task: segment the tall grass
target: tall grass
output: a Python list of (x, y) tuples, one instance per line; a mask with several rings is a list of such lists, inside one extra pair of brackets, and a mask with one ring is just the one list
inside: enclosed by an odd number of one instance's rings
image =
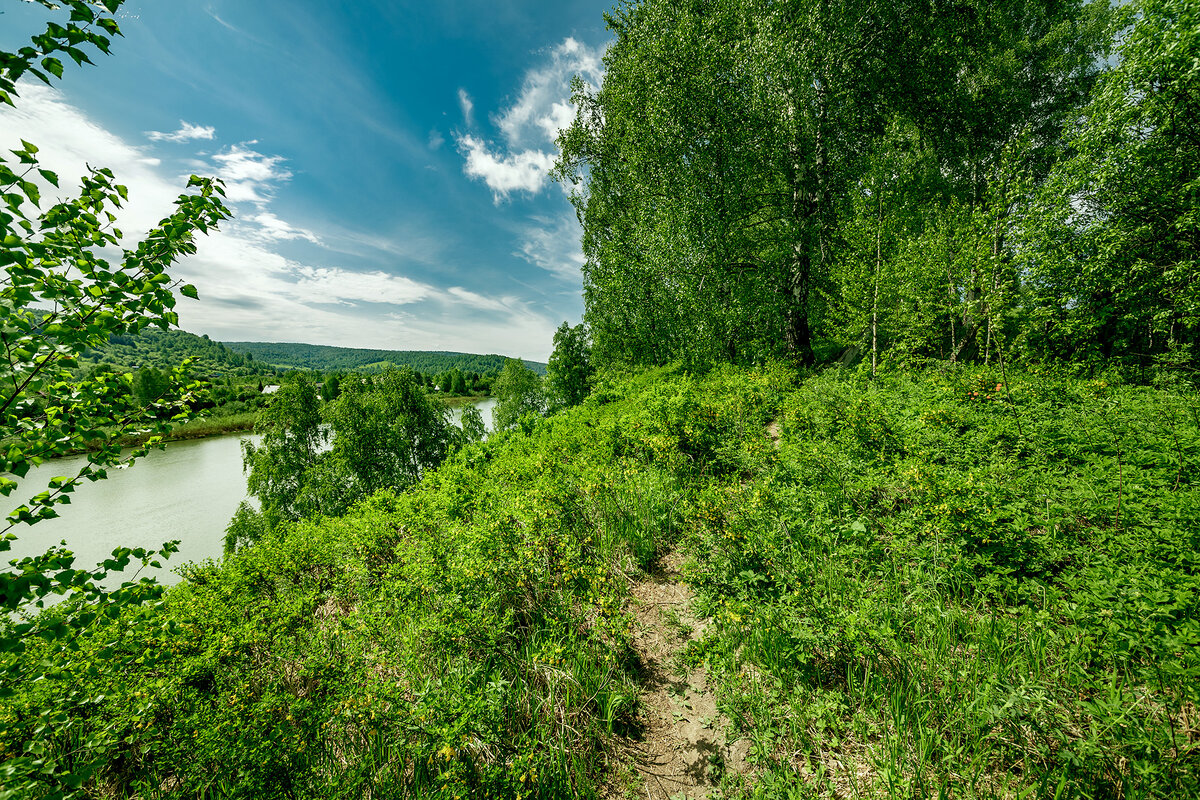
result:
[[(783, 434), (778, 454), (765, 469), (714, 486), (689, 540), (706, 606), (718, 621), (697, 654), (721, 674), (724, 704), (738, 724), (759, 743), (760, 762), (772, 775), (754, 793), (787, 796), (783, 787), (803, 784), (819, 793), (903, 796), (1179, 797), (1200, 794), (1200, 723), (1194, 712), (1200, 696), (1200, 584), (1197, 533), (1200, 529), (1200, 428), (1191, 394), (1027, 374), (1004, 383), (984, 370), (876, 380), (830, 374), (811, 381), (786, 400), (779, 419)], [(728, 794), (752, 793), (731, 785)]]

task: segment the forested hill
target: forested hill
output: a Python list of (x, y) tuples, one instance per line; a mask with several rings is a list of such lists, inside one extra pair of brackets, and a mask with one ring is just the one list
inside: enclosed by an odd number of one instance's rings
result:
[(192, 359), (189, 371), (193, 376), (209, 378), (235, 376), (247, 376), (276, 371), (271, 367), (244, 353), (235, 352), (219, 342), (181, 330), (162, 331), (156, 328), (148, 328), (136, 335), (114, 334), (104, 347), (87, 351), (80, 360), (80, 366), (85, 372), (102, 364), (123, 370), (151, 367), (162, 370), (168, 370), (179, 365), (186, 359)]
[[(226, 346), (233, 351), (253, 356), (258, 361), (280, 367), (324, 371), (353, 370), (376, 370), (391, 366), (406, 366), (424, 374), (438, 374), (448, 372), (456, 368), (463, 372), (483, 374), (500, 372), (506, 356), (491, 354), (485, 355), (443, 351), (404, 351), (353, 348), (297, 343), (257, 342), (225, 342)], [(525, 360), (525, 364), (540, 375), (546, 375), (546, 364)]]

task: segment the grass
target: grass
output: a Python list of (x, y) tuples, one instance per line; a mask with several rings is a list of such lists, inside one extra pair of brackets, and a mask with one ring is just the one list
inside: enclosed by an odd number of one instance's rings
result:
[(892, 375), (879, 381), (833, 373), (812, 380), (779, 402), (780, 448), (746, 439), (735, 474), (708, 486), (687, 540), (694, 580), (715, 623), (699, 649), (719, 681), (724, 708), (754, 742), (764, 774), (753, 790), (729, 787), (729, 796), (789, 796), (798, 783), (818, 794), (904, 797), (1185, 797), (1200, 793), (1200, 729), (1194, 711), (1200, 698), (1200, 560), (1196, 546), (1200, 520), (1200, 428), (1193, 394), (1033, 374), (1014, 375), (1010, 386), (985, 370), (963, 369), (911, 378)]
[[(833, 372), (805, 379), (785, 369), (693, 375), (665, 369), (602, 382), (584, 407), (464, 449), (408, 494), (375, 496), (345, 517), (300, 523), (219, 563), (199, 566), (160, 603), (101, 620), (67, 654), (31, 638), (20, 663), (60, 663), (51, 679), (18, 685), (0, 701), (0, 759), (11, 765), (29, 749), (94, 767), (86, 791), (113, 797), (593, 797), (624, 773), (613, 735), (632, 730), (638, 694), (626, 608), (630, 584), (666, 550), (682, 550), (706, 635), (686, 648), (688, 663), (705, 665), (724, 712), (751, 742), (752, 777), (725, 776), (724, 796), (1196, 797), (1200, 760), (1200, 494), (1200, 410), (1191, 391), (1010, 371), (1007, 382), (980, 368), (906, 376)], [(52, 782), (39, 771), (25, 785), (48, 789)]]
[(258, 412), (253, 411), (219, 417), (207, 417), (190, 421), (174, 428), (168, 438), (173, 439), (190, 439), (235, 432), (252, 430), (258, 416)]

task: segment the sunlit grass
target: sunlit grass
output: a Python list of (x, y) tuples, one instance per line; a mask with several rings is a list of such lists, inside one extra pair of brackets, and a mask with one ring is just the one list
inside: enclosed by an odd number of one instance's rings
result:
[[(1200, 417), (1191, 394), (1040, 375), (1017, 375), (1002, 396), (985, 370), (967, 369), (907, 378), (827, 374), (802, 383), (788, 370), (719, 371), (702, 378), (667, 369), (604, 382), (585, 407), (466, 448), (405, 495), (378, 495), (344, 518), (299, 523), (216, 564), (196, 566), (162, 605), (98, 626), (55, 685), (31, 686), (0, 702), (5, 753), (36, 740), (36, 708), (57, 691), (103, 693), (102, 712), (80, 712), (75, 731), (114, 731), (126, 745), (96, 778), (111, 796), (402, 797), (587, 797), (625, 774), (614, 738), (634, 731), (639, 695), (627, 604), (630, 588), (665, 553), (680, 549), (706, 632), (680, 655), (686, 665), (707, 667), (734, 735), (750, 740), (750, 775), (725, 774), (724, 796), (1180, 797), (1195, 793), (1200, 736), (1197, 689)], [(122, 658), (127, 665), (116, 677), (88, 667)]]

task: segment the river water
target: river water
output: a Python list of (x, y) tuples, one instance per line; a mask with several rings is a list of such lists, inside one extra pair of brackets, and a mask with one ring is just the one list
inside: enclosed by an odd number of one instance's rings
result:
[[(10, 552), (0, 555), (0, 562), (44, 552), (50, 546), (63, 541), (76, 556), (76, 568), (92, 568), (119, 546), (158, 548), (167, 540), (180, 540), (180, 550), (159, 569), (147, 570), (166, 585), (180, 580), (175, 568), (187, 562), (222, 557), (224, 530), (242, 500), (246, 498), (246, 480), (241, 468), (241, 439), (259, 440), (246, 433), (170, 442), (165, 450), (152, 452), (127, 469), (109, 470), (107, 480), (81, 484), (72, 495), (71, 504), (55, 506), (60, 516), (31, 526), (19, 525), (11, 531), (18, 536)], [(51, 477), (74, 476), (86, 461), (85, 455), (52, 460), (32, 470), (7, 500), (12, 508), (45, 488)], [(476, 403), (490, 431), (494, 398)], [(451, 409), (451, 418), (458, 424), (462, 409)], [(121, 577), (131, 578), (139, 567), (131, 566)], [(114, 576), (107, 583), (112, 586), (121, 581)]]

